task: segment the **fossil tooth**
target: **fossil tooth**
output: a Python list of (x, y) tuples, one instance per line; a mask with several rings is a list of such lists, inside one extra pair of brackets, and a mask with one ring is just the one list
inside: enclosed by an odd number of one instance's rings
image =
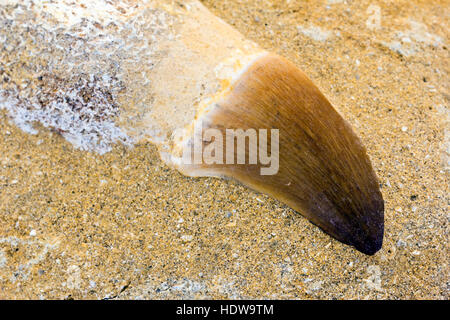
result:
[[(261, 175), (261, 165), (235, 165), (219, 164), (179, 165), (179, 170), (190, 176), (202, 176), (206, 175), (231, 177), (257, 190), (270, 195), (289, 205), (332, 236), (366, 254), (373, 254), (382, 247), (384, 221), (383, 217), (384, 205), (377, 179), (365, 150), (360, 141), (346, 121), (339, 115), (319, 90), (297, 67), (285, 59), (274, 54), (268, 54), (256, 60), (234, 84), (230, 93), (218, 101), (213, 109), (202, 113), (198, 118), (210, 128), (216, 128), (226, 134), (224, 129), (279, 128), (279, 172), (274, 175)], [(247, 146), (246, 152), (249, 157), (252, 150)]]
[[(40, 121), (44, 126), (54, 128), (78, 148), (106, 153), (113, 142), (150, 141), (158, 146), (161, 157), (167, 164), (190, 176), (213, 176), (233, 178), (290, 206), (335, 238), (367, 254), (374, 254), (382, 246), (384, 219), (384, 205), (376, 177), (364, 148), (346, 121), (338, 114), (319, 90), (296, 66), (279, 56), (267, 52), (212, 14), (197, 1), (78, 1), (60, 0), (46, 3), (30, 0), (2, 0), (0, 4), (0, 38), (6, 41), (0, 49), (0, 71), (9, 81), (0, 85), (0, 109), (6, 109), (17, 124), (30, 132), (33, 121)], [(256, 129), (266, 133), (278, 130), (278, 135), (257, 135), (258, 147), (246, 146), (245, 153), (249, 163), (206, 162), (201, 152), (218, 143), (217, 136), (208, 140), (200, 134), (200, 149), (196, 149), (196, 130), (208, 129), (227, 137), (227, 130), (243, 130)], [(268, 168), (261, 155), (279, 155), (275, 174), (263, 175), (263, 170)], [(217, 154), (214, 148), (215, 159), (225, 159), (230, 153)], [(184, 156), (186, 150), (190, 151), (190, 164)], [(261, 162), (250, 163), (250, 158)], [(260, 148), (267, 143), (265, 151)]]

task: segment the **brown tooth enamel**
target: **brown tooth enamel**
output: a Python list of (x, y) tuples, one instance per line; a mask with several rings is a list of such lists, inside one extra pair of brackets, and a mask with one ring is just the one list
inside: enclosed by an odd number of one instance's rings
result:
[[(0, 49), (8, 82), (0, 91), (0, 103), (19, 124), (26, 120), (17, 117), (19, 108), (27, 119), (33, 119), (60, 132), (79, 149), (107, 152), (110, 143), (150, 141), (158, 146), (162, 160), (189, 176), (216, 176), (233, 178), (254, 189), (274, 197), (297, 211), (335, 238), (367, 254), (373, 254), (382, 247), (384, 204), (377, 180), (365, 150), (347, 122), (339, 115), (315, 85), (295, 66), (284, 58), (268, 53), (211, 13), (199, 1), (167, 1), (163, 0), (110, 2), (106, 1), (80, 3), (75, 1), (37, 3), (32, 6), (19, 6), (20, 0), (6, 0), (0, 7), (8, 13), (10, 29), (1, 31), (17, 48)], [(195, 126), (200, 121), (208, 128), (215, 128), (225, 134), (226, 129), (279, 129), (279, 172), (274, 175), (260, 175), (261, 165), (239, 164), (231, 165), (189, 165), (181, 161), (180, 154), (189, 143)], [(75, 117), (81, 112), (85, 112), (84, 117)], [(104, 141), (93, 139), (98, 134)], [(88, 27), (96, 32), (86, 32)], [(92, 121), (81, 121), (87, 117)]]
[(284, 58), (274, 55), (267, 55), (255, 61), (234, 85), (230, 93), (217, 103), (214, 110), (203, 116), (203, 122), (208, 123), (208, 127), (223, 130), (227, 128), (279, 128), (280, 149), (279, 172), (275, 175), (260, 175), (260, 165), (192, 165), (181, 168), (186, 174), (198, 176), (205, 175), (227, 176), (235, 179), (254, 189), (267, 194), (285, 203), (303, 215), (326, 232), (342, 242), (353, 246), (364, 254), (373, 254), (381, 248), (383, 237), (383, 208), (384, 204), (377, 180), (364, 147), (349, 125), (335, 110), (315, 85), (295, 66)]

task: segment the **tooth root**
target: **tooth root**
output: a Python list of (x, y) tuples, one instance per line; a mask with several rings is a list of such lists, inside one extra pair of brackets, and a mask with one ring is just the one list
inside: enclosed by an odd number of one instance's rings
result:
[(361, 252), (372, 255), (382, 247), (384, 220), (384, 204), (377, 180), (364, 147), (349, 125), (336, 111), (315, 85), (297, 68), (285, 59), (275, 55), (267, 55), (255, 61), (234, 85), (230, 93), (218, 102), (214, 110), (201, 115), (201, 120), (210, 128), (217, 128), (225, 134), (225, 128), (237, 129), (260, 128), (279, 128), (279, 172), (274, 175), (260, 175), (261, 165), (198, 165), (182, 166), (181, 171), (192, 176), (211, 175), (231, 177), (256, 190), (267, 194), (283, 202), (303, 215), (326, 232), (342, 242), (353, 246)]

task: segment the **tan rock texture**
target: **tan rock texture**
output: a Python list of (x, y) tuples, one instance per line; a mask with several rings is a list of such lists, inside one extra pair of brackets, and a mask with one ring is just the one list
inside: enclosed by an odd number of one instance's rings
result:
[[(21, 127), (34, 135), (22, 131), (7, 110), (2, 111), (0, 122), (0, 298), (66, 299), (217, 298), (338, 299), (448, 299), (448, 284), (449, 140), (448, 134), (449, 72), (449, 1), (319, 1), (275, 0), (271, 1), (205, 0), (204, 5), (262, 48), (285, 56), (306, 72), (354, 129), (365, 145), (380, 181), (385, 202), (385, 236), (382, 250), (370, 258), (332, 239), (291, 209), (272, 199), (233, 182), (210, 178), (187, 178), (161, 163), (157, 149), (148, 142), (132, 145), (112, 144), (112, 150), (103, 154), (78, 150), (58, 132), (49, 130), (38, 124), (33, 128)], [(99, 94), (99, 103), (109, 104), (103, 85), (94, 83), (90, 88)], [(1, 67), (10, 63), (5, 53), (15, 48), (2, 48)], [(0, 78), (2, 88), (13, 85), (3, 73)], [(29, 77), (35, 81), (34, 74), (16, 75), (17, 79)], [(1, 30), (2, 42), (7, 43), (5, 30)], [(114, 79), (103, 79), (116, 89)], [(127, 139), (119, 134), (117, 140), (127, 144)]]

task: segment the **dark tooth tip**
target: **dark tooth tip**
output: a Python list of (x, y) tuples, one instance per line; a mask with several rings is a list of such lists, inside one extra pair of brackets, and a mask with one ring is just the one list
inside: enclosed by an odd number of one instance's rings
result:
[(359, 251), (367, 255), (373, 255), (377, 252), (382, 248), (383, 239), (384, 238), (380, 237), (364, 243), (360, 245), (355, 245), (355, 248)]
[(358, 250), (363, 253), (369, 255), (373, 255), (377, 252), (382, 248), (384, 232), (384, 212), (383, 207), (376, 212), (378, 214), (372, 215), (373, 219), (370, 224), (370, 229), (369, 227), (370, 232), (363, 237), (359, 237), (359, 239), (355, 239), (354, 246)]

